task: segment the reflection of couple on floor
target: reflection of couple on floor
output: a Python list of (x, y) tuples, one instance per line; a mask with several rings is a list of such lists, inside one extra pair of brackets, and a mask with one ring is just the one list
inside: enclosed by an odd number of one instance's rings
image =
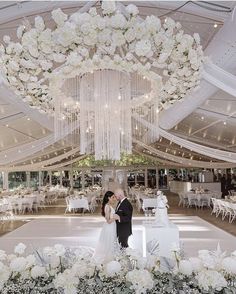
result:
[[(117, 189), (114, 193), (110, 191), (107, 191), (104, 196), (102, 204), (102, 209), (101, 214), (105, 217), (106, 223), (104, 223), (94, 254), (94, 258), (102, 263), (110, 261), (114, 259), (115, 252), (118, 246), (122, 248), (128, 248), (128, 239), (132, 232), (132, 216), (133, 208), (131, 204), (124, 194), (123, 190)], [(117, 199), (118, 202), (115, 210), (113, 207)]]

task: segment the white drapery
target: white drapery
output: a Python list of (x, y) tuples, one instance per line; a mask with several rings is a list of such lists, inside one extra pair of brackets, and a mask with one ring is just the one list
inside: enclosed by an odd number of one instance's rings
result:
[(235, 76), (221, 68), (214, 64), (210, 62), (204, 65), (204, 69), (203, 74), (204, 79), (212, 84), (218, 88), (236, 97), (236, 76)]
[[(222, 150), (219, 150), (204, 146), (204, 145), (197, 144), (187, 140), (180, 138), (161, 129), (159, 131), (160, 135), (169, 140), (173, 142), (190, 150), (192, 150), (196, 152), (216, 159), (226, 161), (232, 163), (236, 163), (236, 154), (233, 152), (226, 151)], [(133, 115), (134, 119), (137, 120), (151, 130), (155, 131), (158, 126), (151, 124), (143, 119), (135, 115)]]
[(231, 168), (236, 166), (236, 164), (235, 163), (221, 162), (208, 162), (193, 160), (173, 155), (156, 149), (150, 146), (149, 146), (142, 142), (133, 138), (133, 142), (146, 149), (147, 150), (149, 150), (152, 154), (156, 154), (158, 156), (181, 164), (181, 166), (186, 167), (191, 167), (210, 168)]

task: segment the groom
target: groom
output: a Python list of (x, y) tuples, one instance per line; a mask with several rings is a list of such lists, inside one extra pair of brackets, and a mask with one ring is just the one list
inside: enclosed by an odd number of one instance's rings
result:
[(125, 196), (123, 190), (119, 189), (117, 189), (114, 194), (115, 194), (116, 199), (119, 201), (117, 205), (114, 217), (116, 220), (117, 233), (118, 241), (121, 247), (123, 248), (127, 248), (128, 246), (128, 239), (129, 237), (132, 233), (132, 216), (133, 208), (131, 204)]

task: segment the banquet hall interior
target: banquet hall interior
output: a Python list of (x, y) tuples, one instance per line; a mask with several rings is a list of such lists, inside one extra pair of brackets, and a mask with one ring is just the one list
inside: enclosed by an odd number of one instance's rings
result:
[(200, 249), (215, 250), (217, 246), (228, 252), (234, 251), (236, 242), (236, 36), (236, 1), (20, 1), (0, 1), (0, 193), (0, 249), (10, 254), (18, 242), (26, 243), (28, 251), (46, 246), (52, 246), (58, 243), (68, 247), (84, 246), (95, 247), (104, 219), (101, 214), (101, 207), (105, 191), (122, 189), (133, 207), (133, 234), (129, 239), (129, 246), (146, 254), (145, 229), (156, 217), (158, 195), (165, 195), (168, 202), (167, 211), (171, 226), (165, 228), (167, 243), (171, 228), (178, 230), (179, 242), (187, 257), (195, 256)]

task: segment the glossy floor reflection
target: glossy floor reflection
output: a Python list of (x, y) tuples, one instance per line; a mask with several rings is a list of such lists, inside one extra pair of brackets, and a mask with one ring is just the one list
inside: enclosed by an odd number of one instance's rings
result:
[[(95, 247), (104, 219), (99, 216), (65, 217), (52, 216), (49, 218), (42, 217), (28, 222), (19, 228), (5, 235), (0, 238), (0, 249), (5, 250), (9, 253), (12, 252), (14, 247), (17, 243), (22, 242), (29, 246), (28, 251), (38, 248), (59, 243), (69, 246), (84, 246)], [(218, 243), (219, 243), (223, 251), (232, 251), (236, 249), (236, 238), (233, 236), (203, 220), (198, 217), (194, 216), (171, 215), (170, 218), (178, 227), (180, 232), (180, 238), (183, 245), (186, 256), (192, 256), (196, 255), (198, 250), (203, 249), (215, 249)], [(143, 221), (151, 221), (152, 218), (138, 217), (133, 217), (133, 234), (129, 240), (130, 247), (139, 249), (142, 253), (143, 245)]]

